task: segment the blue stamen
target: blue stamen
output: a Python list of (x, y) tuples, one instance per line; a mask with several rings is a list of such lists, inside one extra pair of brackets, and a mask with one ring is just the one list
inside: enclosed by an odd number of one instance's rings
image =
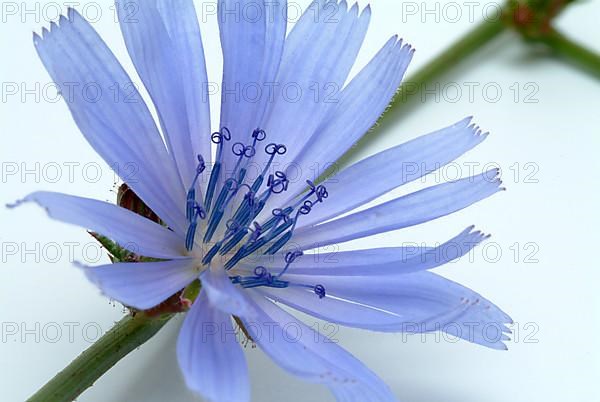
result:
[(203, 243), (209, 243), (212, 237), (216, 231), (221, 220), (224, 214), (223, 211), (216, 211), (218, 212), (213, 211), (213, 213), (211, 216), (207, 230), (203, 239)]
[(281, 144), (269, 143), (265, 148), (265, 153), (271, 156), (270, 157), (266, 165), (261, 174), (262, 177), (265, 177), (274, 159), (277, 155), (282, 156), (288, 151), (285, 145)]
[(188, 222), (191, 222), (193, 218), (195, 211), (196, 208), (195, 191), (194, 189), (188, 191), (186, 205), (186, 218)]
[[(272, 211), (273, 217), (262, 227), (265, 232), (263, 236), (250, 242), (250, 239), (246, 243), (225, 265), (226, 269), (230, 269), (242, 259), (261, 248), (281, 235), (264, 253), (267, 255), (276, 253), (284, 247), (291, 239), (300, 215), (306, 215), (310, 213), (315, 204), (323, 202), (328, 196), (326, 188), (323, 185), (317, 186), (310, 181), (307, 182), (311, 190), (292, 207), (284, 209), (275, 209)], [(287, 187), (285, 174), (281, 173), (280, 175), (275, 174), (270, 176), (268, 185), (270, 193), (276, 193), (280, 190), (284, 192)], [(298, 208), (294, 218), (290, 218), (291, 213), (296, 208)], [(313, 200), (308, 199), (314, 196), (317, 198)]]
[(278, 208), (273, 210), (272, 209), (272, 213), (273, 217), (271, 218), (262, 226), (264, 230), (268, 230), (282, 220), (288, 221), (289, 219), (289, 215), (293, 212), (293, 208), (291, 207), (287, 207), (289, 208), (283, 209)]
[(255, 146), (257, 141), (262, 141), (266, 139), (266, 132), (263, 130), (259, 128), (255, 129), (252, 135), (252, 136), (254, 139), (254, 144)]
[(224, 210), (225, 202), (227, 198), (229, 192), (234, 183), (237, 185), (234, 180), (230, 178), (225, 183), (216, 201), (215, 200), (215, 205), (210, 218), (208, 227), (203, 240), (205, 244), (206, 243), (210, 242), (211, 239), (218, 227), (224, 214)]
[(280, 279), (282, 275), (286, 272), (289, 267), (298, 257), (302, 255), (302, 252), (290, 252), (285, 255), (286, 266), (280, 274), (274, 276), (263, 266), (257, 266), (254, 270), (254, 276), (240, 276), (230, 277), (231, 282), (244, 288), (268, 287), (273, 288), (286, 288), (291, 286), (311, 289), (321, 300), (326, 296), (326, 290), (324, 286), (320, 284), (314, 285), (296, 284)]
[(288, 243), (292, 236), (292, 231), (288, 231), (271, 246), (268, 250), (263, 253), (266, 255), (271, 255), (275, 254), (281, 249)]
[(186, 236), (186, 249), (190, 252), (193, 248), (194, 241), (197, 227), (197, 222), (192, 222), (188, 227), (187, 233)]
[(211, 139), (213, 143), (218, 145), (217, 150), (217, 161), (222, 161), (222, 156), (224, 141), (231, 141), (231, 133), (227, 127), (222, 127), (220, 131), (212, 134)]
[[(237, 181), (235, 186), (231, 188), (232, 193), (229, 196), (226, 200), (224, 204), (225, 206), (229, 204), (234, 197), (238, 194), (241, 188), (246, 188), (250, 191), (243, 197), (246, 199), (249, 193), (251, 196), (251, 189), (249, 185), (245, 184), (237, 185), (237, 183), (242, 181)], [(252, 197), (252, 201), (253, 203), (253, 199)], [(239, 212), (239, 207), (238, 210)]]
[(196, 170), (196, 174), (193, 180), (189, 190), (187, 194), (186, 209), (186, 219), (190, 222), (192, 221), (195, 212), (199, 205), (196, 200), (196, 185), (199, 177), (204, 171), (206, 167), (203, 157), (200, 155), (197, 156), (199, 163)]
[[(293, 208), (299, 207), (294, 218), (290, 219), (288, 214), (284, 218), (293, 222), (289, 231), (286, 233), (271, 246), (264, 254), (274, 254), (284, 247), (291, 238), (298, 222), (300, 215), (308, 215), (312, 210), (315, 204), (323, 202), (324, 199), (328, 197), (327, 189), (323, 186), (315, 186), (312, 182), (308, 181), (307, 182), (311, 188), (310, 192), (298, 202), (297, 202)], [(307, 199), (316, 194), (316, 200), (311, 200)], [(273, 210), (274, 215), (277, 212), (282, 210)], [(278, 213), (283, 214), (283, 211)]]
[[(269, 169), (276, 155), (282, 155), (286, 153), (287, 149), (284, 145), (279, 145), (272, 143), (265, 147), (265, 152), (270, 155), (270, 157), (265, 167), (259, 176), (255, 180), (251, 187), (251, 192), (254, 194), (258, 193), (259, 190), (263, 183)], [(260, 197), (261, 199), (267, 195), (271, 195), (269, 191), (267, 191)], [(286, 188), (287, 190), (287, 183)]]
[(193, 248), (198, 222), (198, 219), (206, 219), (206, 213), (204, 207), (196, 201), (196, 187), (198, 179), (204, 171), (206, 167), (203, 157), (198, 154), (198, 161), (199, 163), (196, 169), (196, 174), (188, 191), (186, 201), (186, 218), (189, 223), (188, 229), (186, 235), (186, 249), (190, 252)]
[(321, 299), (323, 299), (326, 295), (326, 290), (324, 286), (319, 284), (314, 287), (314, 291), (317, 296)]
[(278, 170), (275, 174), (269, 175), (267, 185), (272, 193), (276, 194), (280, 194), (288, 190), (289, 181), (284, 173)]
[(285, 258), (286, 265), (284, 269), (276, 277), (280, 277), (286, 273), (292, 263), (299, 257), (303, 255), (303, 251), (293, 251), (295, 252), (290, 252), (286, 253)]
[(256, 222), (254, 222), (253, 225), (254, 225), (254, 229), (252, 230), (252, 234), (249, 239), (252, 242), (257, 240), (261, 235), (263, 231), (263, 229), (261, 225), (260, 225)]
[[(200, 193), (198, 182), (201, 174), (207, 169), (202, 157), (198, 156), (199, 163), (196, 169), (196, 173), (186, 196), (186, 218), (189, 224), (185, 241), (186, 249), (192, 251), (200, 220), (208, 219), (203, 236), (203, 243), (208, 244), (219, 229), (223, 227), (221, 237), (202, 258), (202, 263), (208, 266), (217, 254), (226, 255), (239, 246), (234, 254), (224, 265), (226, 270), (232, 269), (239, 261), (260, 250), (265, 254), (277, 254), (290, 240), (301, 216), (309, 214), (317, 203), (321, 203), (328, 196), (326, 188), (308, 181), (309, 190), (297, 199), (290, 206), (271, 210), (272, 216), (262, 225), (255, 221), (271, 197), (284, 193), (288, 190), (289, 180), (284, 172), (278, 171), (268, 174), (276, 156), (285, 154), (288, 150), (284, 145), (272, 143), (265, 146), (264, 151), (269, 157), (264, 168), (251, 184), (248, 178), (248, 167), (252, 159), (256, 156), (257, 143), (266, 139), (266, 131), (259, 129), (254, 130), (250, 144), (234, 143), (230, 149), (237, 158), (233, 171), (224, 175), (223, 153), (227, 142), (233, 137), (228, 129), (224, 127), (218, 132), (212, 134), (211, 139), (217, 146), (217, 154), (204, 197)], [(231, 277), (232, 282), (246, 288), (264, 286), (275, 288), (297, 286), (311, 289), (321, 298), (325, 297), (325, 288), (321, 285), (312, 286), (301, 284), (294, 284), (281, 279), (296, 259), (303, 254), (300, 250), (285, 254), (285, 268), (277, 275), (272, 275), (265, 267), (257, 267), (253, 275)], [(226, 214), (232, 217), (227, 220), (224, 228), (222, 223)]]
[(211, 139), (214, 144), (217, 144), (217, 150), (216, 161), (211, 172), (205, 200), (205, 204), (208, 212), (210, 212), (212, 204), (212, 201), (220, 175), (221, 171), (222, 163), (222, 156), (224, 141), (231, 141), (231, 134), (228, 128), (223, 127), (220, 132), (216, 132), (212, 134)]
[(220, 252), (221, 255), (224, 255), (233, 249), (238, 243), (242, 241), (244, 237), (248, 234), (248, 230), (246, 229), (241, 229), (243, 230), (238, 230), (231, 238), (223, 247)]
[[(265, 131), (256, 129), (253, 133), (254, 140), (252, 145), (245, 145), (239, 142), (233, 144), (232, 149), (232, 153), (238, 157), (235, 167), (229, 179), (226, 180), (216, 201), (210, 220), (209, 226), (204, 238), (204, 242), (209, 242), (214, 234), (220, 223), (225, 210), (228, 205), (235, 197), (243, 186), (251, 190), (250, 186), (243, 182), (247, 173), (246, 166), (256, 153), (255, 145), (258, 141), (262, 141), (266, 136)], [(246, 162), (242, 165), (245, 158)], [(222, 141), (218, 143), (221, 145)]]
[(220, 243), (216, 243), (203, 258), (202, 263), (207, 266), (218, 252), (220, 248), (221, 244)]
[(220, 176), (221, 167), (221, 163), (217, 161), (213, 167), (210, 178), (205, 199), (205, 204), (208, 212), (211, 210), (212, 201), (215, 191), (219, 176)]

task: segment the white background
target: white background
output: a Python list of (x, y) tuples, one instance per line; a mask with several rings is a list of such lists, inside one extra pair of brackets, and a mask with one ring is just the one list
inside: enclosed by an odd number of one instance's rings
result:
[[(457, 214), (411, 229), (371, 239), (361, 245), (390, 246), (407, 241), (434, 242), (446, 240), (472, 223), (492, 235), (492, 247), (478, 249), (471, 264), (465, 259), (437, 271), (482, 293), (512, 315), (520, 336), (505, 353), (462, 342), (436, 341), (435, 337), (419, 338), (342, 329), (335, 337), (386, 381), (400, 400), (413, 402), (600, 401), (597, 380), (600, 371), (598, 265), (595, 257), (600, 199), (596, 174), (599, 170), (600, 82), (553, 59), (534, 58), (515, 34), (507, 33), (465, 62), (442, 82), (442, 96), (437, 101), (433, 95), (407, 110), (401, 121), (361, 153), (362, 157), (471, 115), (493, 136), (458, 162), (466, 176), (465, 162), (499, 163), (508, 190)], [(65, 243), (76, 242), (74, 257), (80, 259), (90, 239), (83, 230), (49, 220), (40, 208), (28, 206), (15, 210), (0, 209), (0, 241), (5, 248), (17, 244), (17, 255), (8, 255), (3, 248), (0, 272), (0, 320), (4, 328), (0, 345), (0, 401), (22, 401), (84, 350), (100, 327), (104, 332), (123, 315), (122, 306), (110, 304), (70, 263)], [(11, 202), (35, 190), (52, 190), (114, 201), (114, 177), (81, 137), (63, 102), (53, 103), (19, 91), (15, 96), (4, 93), (0, 118), (2, 141), (0, 148), (2, 167), (17, 164), (20, 173), (2, 178), (0, 203)], [(123, 360), (79, 399), (84, 402), (133, 401), (199, 401), (185, 388), (173, 353), (181, 316), (148, 343)], [(372, 25), (357, 65), (362, 67), (389, 36), (397, 32), (417, 48), (410, 74), (474, 25), (465, 2), (458, 2), (463, 15), (456, 22), (454, 11), (438, 3), (438, 13), (422, 15), (424, 5), (435, 10), (436, 2), (416, 3), (417, 15), (409, 15), (398, 0), (374, 0)], [(22, 14), (23, 3), (17, 1), (18, 15), (3, 15), (0, 37), (0, 82), (22, 84), (29, 89), (51, 82), (31, 44), (31, 32), (47, 25), (55, 10), (37, 3), (38, 13)], [(257, 349), (247, 348), (254, 401), (332, 401), (325, 387), (306, 384), (284, 373)], [(589, 2), (571, 7), (558, 21), (559, 26), (598, 52), (600, 2)], [(108, 3), (102, 3), (100, 19), (94, 25), (130, 72), (134, 73)], [(215, 16), (202, 25), (211, 81), (220, 81), (221, 62)], [(477, 22), (487, 8), (485, 2), (472, 5)], [(39, 161), (38, 177), (20, 174), (23, 168), (34, 169)], [(62, 255), (54, 263), (51, 243), (60, 245)], [(502, 95), (481, 92), (486, 85), (502, 89)], [(65, 163), (77, 163), (72, 184)], [(100, 181), (84, 180), (95, 177), (94, 166), (102, 166)], [(61, 166), (62, 178), (53, 184), (55, 172), (55, 163)], [(5, 331), (14, 324), (20, 327), (16, 335)], [(478, 84), (472, 100), (467, 87)], [(535, 93), (530, 104), (525, 97), (534, 88)], [(70, 340), (68, 325), (77, 325)], [(95, 19), (95, 6), (86, 10)], [(28, 255), (25, 250), (37, 247), (38, 251)], [(36, 2), (27, 2), (27, 7), (35, 10)], [(464, 92), (456, 102), (457, 87)], [(62, 329), (62, 336), (56, 337), (56, 326)], [(522, 89), (515, 97), (514, 84)], [(212, 126), (218, 126), (215, 112)]]

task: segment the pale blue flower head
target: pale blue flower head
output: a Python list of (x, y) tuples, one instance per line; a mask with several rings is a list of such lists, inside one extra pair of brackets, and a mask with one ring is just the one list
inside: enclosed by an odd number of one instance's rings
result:
[[(200, 278), (202, 287), (183, 324), (177, 346), (178, 359), (187, 385), (213, 402), (250, 401), (247, 366), (232, 323), (234, 315), (251, 338), (281, 367), (308, 381), (327, 385), (339, 401), (392, 401), (396, 398), (381, 380), (347, 352), (279, 307), (279, 303), (335, 324), (384, 332), (427, 332), (439, 330), (494, 349), (503, 349), (510, 318), (492, 303), (472, 291), (430, 271), (465, 254), (487, 237), (470, 227), (438, 247), (413, 250), (403, 247), (360, 249), (335, 253), (335, 263), (308, 255), (312, 250), (412, 226), (451, 214), (501, 190), (497, 170), (435, 186), (371, 206), (372, 201), (447, 164), (482, 142), (487, 137), (469, 118), (360, 161), (336, 174), (333, 180), (320, 184), (315, 180), (373, 126), (396, 92), (414, 51), (394, 35), (356, 76), (347, 82), (369, 24), (372, 9), (330, 0), (315, 0), (287, 35), (287, 3), (283, 0), (219, 0), (218, 15), (224, 61), (220, 128), (211, 134), (208, 81), (199, 26), (192, 0), (127, 1), (127, 10), (117, 4), (121, 29), (131, 58), (158, 114), (159, 126), (125, 70), (93, 28), (73, 8), (33, 42), (52, 79), (63, 89), (72, 82), (83, 88), (93, 84), (103, 95), (91, 103), (83, 91), (74, 91), (67, 104), (79, 128), (92, 147), (111, 166), (135, 165), (138, 175), (121, 178), (160, 219), (158, 223), (110, 203), (50, 192), (36, 192), (23, 199), (43, 206), (52, 217), (100, 233), (140, 256), (154, 258), (152, 262), (121, 263), (82, 268), (89, 279), (109, 297), (141, 310), (152, 309)], [(489, 325), (497, 327), (497, 336), (490, 337)]]

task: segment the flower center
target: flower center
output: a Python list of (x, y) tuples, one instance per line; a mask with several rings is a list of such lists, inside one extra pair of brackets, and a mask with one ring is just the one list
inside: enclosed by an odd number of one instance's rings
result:
[[(289, 181), (285, 173), (279, 170), (269, 173), (275, 158), (283, 155), (288, 151), (284, 144), (270, 143), (263, 148), (267, 160), (264, 167), (254, 179), (248, 175), (248, 169), (257, 153), (257, 146), (266, 139), (266, 131), (259, 129), (253, 130), (251, 144), (235, 143), (229, 148), (234, 156), (234, 168), (230, 174), (226, 173), (223, 164), (223, 155), (226, 143), (231, 140), (231, 132), (225, 127), (212, 135), (210, 140), (217, 145), (216, 161), (211, 172), (204, 196), (198, 184), (200, 178), (206, 169), (203, 157), (198, 154), (198, 164), (195, 176), (187, 194), (186, 207), (186, 217), (188, 221), (188, 228), (185, 241), (186, 249), (191, 252), (198, 244), (196, 238), (201, 237), (201, 248), (207, 252), (202, 253), (202, 265), (209, 266), (215, 257), (219, 256), (225, 261), (223, 265), (228, 272), (249, 255), (275, 255), (289, 242), (301, 216), (309, 214), (316, 205), (321, 203), (329, 196), (324, 185), (316, 185), (307, 179), (308, 191), (299, 196), (288, 207), (271, 209), (271, 216), (262, 223), (256, 221), (270, 199), (288, 190)], [(285, 254), (285, 267), (278, 275), (273, 275), (264, 267), (258, 266), (250, 276), (229, 276), (233, 283), (245, 288), (264, 286), (278, 288), (297, 286), (310, 288), (322, 299), (326, 293), (322, 285), (307, 285), (293, 284), (281, 278), (302, 252), (296, 251)]]

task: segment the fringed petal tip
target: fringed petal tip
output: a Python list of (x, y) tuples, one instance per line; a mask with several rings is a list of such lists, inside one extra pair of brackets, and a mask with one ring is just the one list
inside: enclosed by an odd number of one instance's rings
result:
[(69, 23), (73, 23), (77, 17), (83, 18), (74, 8), (69, 6), (67, 10), (66, 14), (61, 14), (58, 18), (58, 22), (54, 21), (51, 21), (49, 27), (50, 27), (49, 31), (46, 27), (43, 27), (41, 31), (41, 35), (33, 31), (33, 40), (35, 47), (42, 41), (50, 37), (54, 33), (58, 31), (63, 25)]
[(508, 350), (507, 342), (511, 341), (509, 335), (513, 333), (509, 326), (514, 323), (510, 316), (509, 316), (497, 306), (488, 300), (473, 292), (471, 295), (465, 294), (461, 297), (460, 304), (463, 305), (456, 310), (458, 311), (463, 310), (458, 316), (445, 323), (441, 326), (446, 333), (485, 347), (496, 350)]
[(38, 196), (42, 192), (35, 192), (26, 196), (11, 203), (5, 203), (5, 207), (9, 209), (14, 209), (31, 202), (35, 203), (39, 206), (43, 208), (46, 213), (52, 218), (49, 208), (39, 201)]
[(407, 53), (411, 53), (411, 57), (414, 50), (414, 49), (412, 45), (406, 42), (405, 42), (404, 38), (400, 37), (398, 34), (394, 34), (388, 41), (388, 43), (394, 43), (395, 47)]
[[(507, 324), (512, 324), (512, 319), (511, 322), (509, 323), (503, 324), (502, 329), (502, 333), (499, 341), (489, 346), (490, 348), (501, 351), (508, 351), (509, 349), (508, 343), (512, 342), (512, 338), (509, 335), (513, 334), (511, 329), (507, 327)], [(484, 346), (488, 346), (489, 345), (484, 345)]]
[(404, 41), (404, 38), (400, 38), (399, 35), (394, 35), (392, 38), (396, 40), (396, 48), (400, 49), (403, 55), (409, 59), (406, 61), (410, 61), (416, 50), (411, 44)]
[(360, 7), (358, 2), (353, 3), (351, 8), (347, 8), (347, 4), (345, 0), (343, 0), (340, 4), (340, 5), (345, 6), (348, 11), (348, 13), (352, 14), (353, 17), (358, 18), (356, 17), (363, 18), (369, 18), (372, 14), (371, 4), (367, 4), (359, 14), (359, 11)]
[(464, 236), (468, 236), (470, 241), (474, 243), (479, 243), (488, 239), (491, 238), (491, 234), (487, 234), (483, 232), (480, 230), (475, 230), (476, 225), (472, 225), (468, 227), (459, 235), (460, 237)]
[(503, 182), (501, 179), (501, 170), (498, 166), (497, 168), (493, 168), (486, 171), (481, 174), (480, 177), (484, 181), (496, 186), (500, 189)]
[(485, 136), (489, 135), (489, 132), (484, 132), (481, 128), (481, 127), (475, 124), (471, 124), (469, 127), (475, 135), (480, 136)]
[(508, 326), (514, 323), (511, 317), (508, 315), (497, 306), (486, 300), (475, 299), (475, 301), (465, 300), (465, 304), (471, 304), (468, 316), (464, 321), (469, 324), (474, 323), (478, 323), (477, 333), (470, 334), (474, 339), (463, 338), (470, 341), (495, 350), (508, 350), (508, 345), (505, 343), (511, 341), (510, 335), (512, 334), (512, 329)]
[(484, 131), (477, 123), (473, 122), (474, 116), (468, 116), (454, 125), (455, 128), (460, 129), (466, 129), (464, 132), (478, 141), (477, 144), (478, 144), (485, 140), (489, 135), (489, 131)]
[(370, 15), (369, 16), (373, 13), (372, 12), (371, 4), (367, 4), (367, 5), (363, 10), (361, 14), (361, 18), (364, 14), (364, 16)]
[(398, 35), (396, 35), (397, 42), (395, 46), (395, 49), (398, 53), (399, 60), (398, 69), (400, 72), (402, 79), (406, 71), (411, 62), (415, 52), (415, 48), (411, 44), (404, 42), (403, 38), (398, 39)]
[(501, 178), (501, 172), (500, 168), (495, 168), (485, 172), (483, 175), (486, 177), (486, 180), (489, 180), (491, 184), (496, 186), (496, 192), (506, 191), (508, 189), (507, 188), (503, 186), (504, 182)]
[(7, 203), (6, 202), (5, 207), (9, 209), (13, 209), (18, 207), (29, 201), (27, 198), (23, 198), (15, 201), (12, 203)]
[(349, 13), (352, 14), (353, 17), (358, 17), (358, 12), (359, 8), (358, 3), (354, 3), (350, 9), (349, 8)]

